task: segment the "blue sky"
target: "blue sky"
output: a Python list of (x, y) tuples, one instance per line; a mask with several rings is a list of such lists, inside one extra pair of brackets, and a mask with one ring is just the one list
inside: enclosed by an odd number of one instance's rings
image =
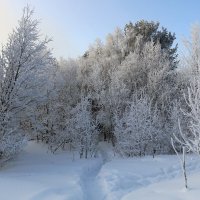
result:
[(176, 33), (177, 41), (179, 44), (183, 37), (188, 37), (192, 23), (200, 22), (200, 1), (196, 0), (0, 0), (0, 41), (1, 43), (5, 42), (8, 34), (16, 24), (22, 13), (22, 8), (27, 4), (31, 5), (35, 10), (35, 17), (41, 19), (40, 27), (43, 33), (53, 38), (51, 46), (56, 57), (75, 57), (81, 55), (96, 38), (104, 39), (108, 33), (112, 33), (117, 26), (123, 28), (126, 23), (130, 21), (135, 22), (141, 19), (159, 21), (161, 25), (165, 27), (169, 30)]

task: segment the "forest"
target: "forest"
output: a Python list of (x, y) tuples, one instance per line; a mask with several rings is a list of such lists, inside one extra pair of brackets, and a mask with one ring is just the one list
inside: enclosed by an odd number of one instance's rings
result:
[(96, 157), (97, 146), (100, 141), (106, 141), (114, 146), (115, 153), (123, 157), (145, 156), (149, 155), (154, 156), (164, 154), (175, 154), (171, 141), (173, 140), (178, 152), (181, 152), (184, 146), (188, 152), (200, 153), (200, 80), (199, 76), (200, 58), (200, 25), (193, 25), (190, 38), (183, 41), (185, 48), (184, 55), (178, 55), (179, 47), (176, 43), (176, 35), (163, 26), (159, 22), (142, 20), (135, 22), (127, 22), (123, 28), (117, 28), (102, 41), (98, 39), (87, 49), (83, 55), (75, 59), (56, 59), (49, 48), (50, 38), (42, 36), (39, 27), (39, 21), (34, 18), (34, 11), (29, 7), (25, 7), (17, 27), (13, 29), (6, 42), (2, 47), (0, 53), (0, 161), (3, 162), (16, 156), (25, 146), (28, 141), (33, 140), (47, 145), (52, 154), (59, 150), (67, 150), (77, 152), (80, 158)]

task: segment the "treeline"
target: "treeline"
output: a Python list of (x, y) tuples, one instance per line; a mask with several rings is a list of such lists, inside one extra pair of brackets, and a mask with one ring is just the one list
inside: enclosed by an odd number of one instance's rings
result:
[(177, 52), (178, 45), (174, 44), (175, 35), (155, 22), (142, 20), (135, 23), (127, 23), (123, 29), (118, 28), (112, 33), (107, 36), (105, 43), (98, 40), (79, 58), (66, 60), (62, 59), (58, 61), (52, 55), (48, 47), (49, 39), (40, 40), (40, 33), (38, 29), (38, 21), (32, 18), (33, 11), (26, 6), (17, 28), (13, 30), (6, 44), (2, 49), (0, 57), (0, 159), (6, 159), (12, 157), (23, 147), (27, 140), (32, 139), (46, 143), (53, 152), (68, 146), (71, 150), (78, 151), (81, 158), (95, 155), (97, 145), (99, 141), (104, 140), (111, 142), (119, 154), (125, 156), (139, 156), (172, 153), (171, 138), (175, 134), (181, 141), (180, 128), (188, 138), (196, 138), (193, 129), (198, 122), (197, 118), (200, 114), (197, 103), (194, 117), (192, 113), (192, 103), (200, 98), (196, 93), (199, 72), (200, 44), (200, 33), (197, 26), (193, 27), (192, 41), (185, 41), (188, 52), (183, 59), (179, 60)]

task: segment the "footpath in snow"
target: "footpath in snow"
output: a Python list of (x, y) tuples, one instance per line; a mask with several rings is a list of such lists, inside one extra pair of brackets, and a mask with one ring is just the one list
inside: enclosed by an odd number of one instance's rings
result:
[(101, 200), (105, 199), (105, 195), (103, 191), (101, 190), (102, 188), (100, 184), (100, 183), (98, 175), (105, 164), (111, 160), (111, 157), (113, 157), (111, 150), (110, 152), (111, 146), (109, 144), (101, 142), (102, 143), (99, 143), (97, 150), (97, 156), (98, 158), (96, 164), (91, 165), (89, 166), (85, 169), (83, 171), (81, 179), (82, 181), (82, 188), (85, 195), (84, 194), (84, 199), (87, 200), (93, 199), (96, 200)]
[(71, 154), (67, 152), (52, 154), (48, 152), (46, 148), (34, 142), (30, 142), (23, 152), (16, 158), (8, 162), (0, 169), (0, 199), (5, 200), (11, 200), (15, 199), (24, 200), (125, 200), (140, 199), (144, 200), (148, 198), (148, 200), (197, 200), (200, 195), (200, 162), (199, 157), (193, 155), (187, 156), (187, 168), (189, 172), (189, 185), (190, 189), (187, 191), (183, 190), (183, 181), (179, 163), (176, 156), (158, 156), (154, 159), (151, 157), (125, 159), (113, 157), (112, 147), (105, 143), (98, 144), (98, 157), (93, 159), (78, 159), (78, 157), (73, 160)]

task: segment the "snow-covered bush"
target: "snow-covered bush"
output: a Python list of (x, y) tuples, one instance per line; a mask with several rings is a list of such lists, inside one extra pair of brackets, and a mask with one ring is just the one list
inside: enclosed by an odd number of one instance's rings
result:
[(116, 144), (116, 148), (119, 152), (128, 156), (140, 156), (148, 154), (154, 155), (158, 150), (160, 153), (160, 146), (162, 142), (162, 138), (161, 129), (157, 113), (151, 105), (151, 102), (149, 98), (141, 93), (133, 94), (133, 99), (129, 106), (126, 110), (122, 117), (116, 114), (116, 119), (115, 124), (116, 124), (114, 133), (117, 141)]
[(76, 107), (71, 110), (71, 115), (69, 123), (68, 131), (70, 132), (72, 142), (72, 146), (79, 152), (81, 158), (83, 157), (88, 158), (88, 156), (94, 156), (98, 141), (98, 132), (95, 120), (93, 119), (91, 111), (91, 104), (90, 100), (92, 100), (88, 97), (82, 97), (80, 103), (77, 104)]

